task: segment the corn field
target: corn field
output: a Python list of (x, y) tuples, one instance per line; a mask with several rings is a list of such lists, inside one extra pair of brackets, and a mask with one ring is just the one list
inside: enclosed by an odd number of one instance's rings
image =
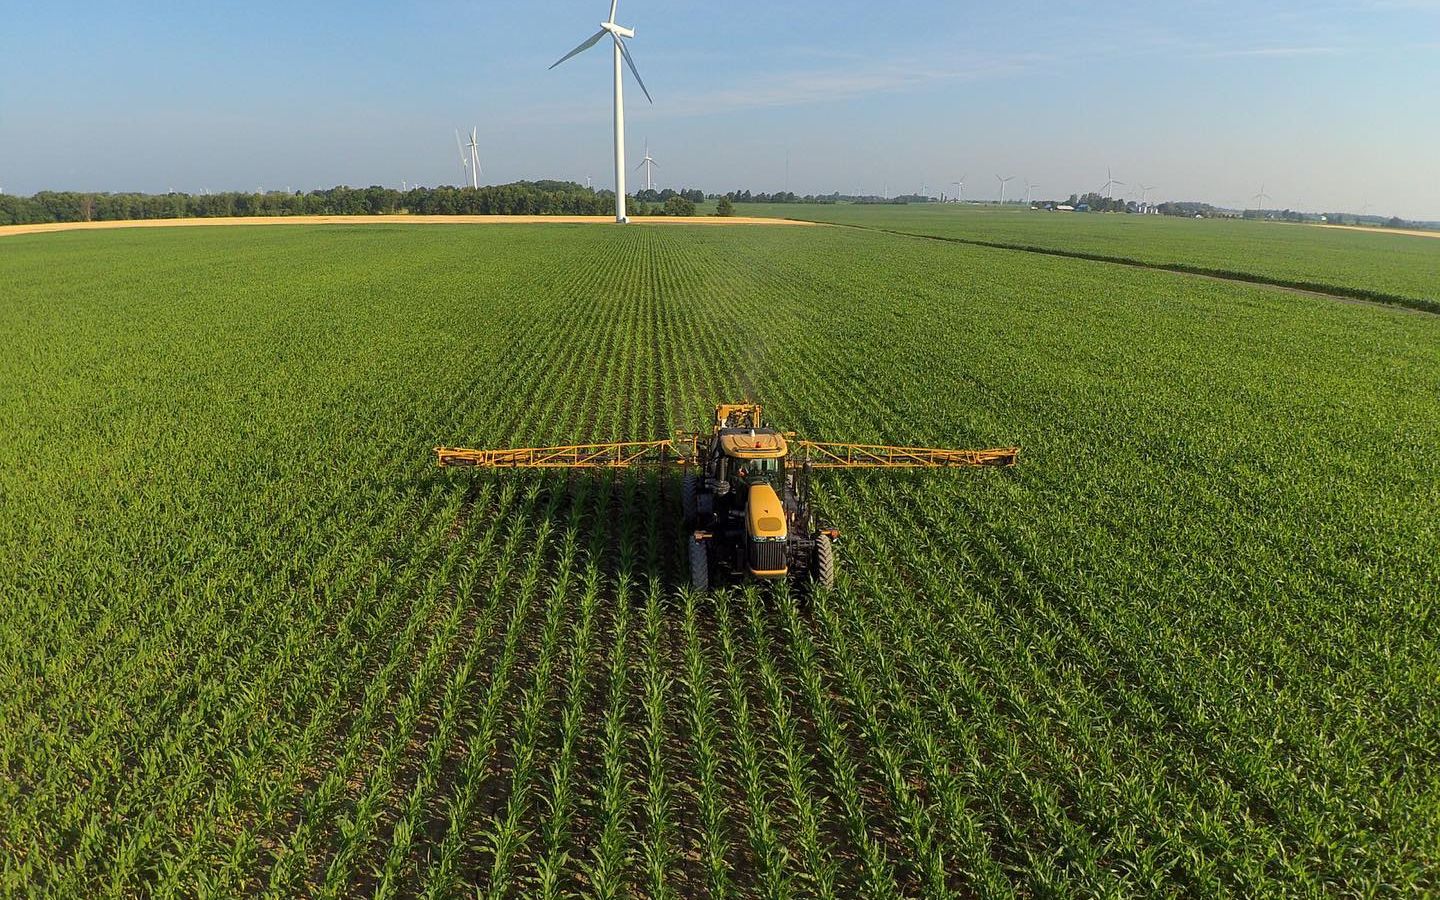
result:
[[(397, 227), (161, 230), (7, 238), (0, 248), (0, 884), (0, 894), (66, 897), (823, 897), (1408, 895), (1440, 891), (1440, 393), (1440, 319), (1108, 266), (838, 228)], [(432, 445), (504, 446), (663, 437), (744, 396), (761, 401), (775, 424), (817, 439), (1025, 449), (1013, 471), (817, 474), (819, 505), (842, 533), (836, 588), (807, 591), (740, 583), (700, 596), (688, 588), (676, 474), (459, 472), (434, 468)]]

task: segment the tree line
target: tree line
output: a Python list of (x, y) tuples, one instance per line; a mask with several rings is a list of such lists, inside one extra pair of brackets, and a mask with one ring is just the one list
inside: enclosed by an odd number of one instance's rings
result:
[[(614, 191), (597, 191), (572, 182), (541, 180), (475, 187), (417, 187), (402, 191), (386, 187), (355, 188), (344, 186), (306, 192), (269, 192), (169, 193), (163, 194), (42, 191), (32, 196), (0, 195), (0, 225), (37, 223), (252, 216), (362, 215), (614, 215), (616, 206)], [(642, 191), (630, 213), (637, 215), (694, 215), (696, 202), (705, 200), (702, 191)]]

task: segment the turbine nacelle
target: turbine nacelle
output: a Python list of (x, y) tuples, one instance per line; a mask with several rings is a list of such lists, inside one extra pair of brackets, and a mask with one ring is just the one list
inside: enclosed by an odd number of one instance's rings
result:
[(628, 38), (635, 38), (635, 30), (617, 24), (613, 22), (604, 22), (599, 24), (601, 29), (619, 37)]

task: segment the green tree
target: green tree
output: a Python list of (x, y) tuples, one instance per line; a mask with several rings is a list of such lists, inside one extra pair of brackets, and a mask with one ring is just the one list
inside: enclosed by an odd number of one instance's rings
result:
[(696, 207), (694, 202), (675, 193), (664, 202), (664, 214), (670, 216), (695, 216)]
[(722, 196), (717, 203), (715, 216), (728, 217), (734, 215), (734, 208), (733, 204), (728, 196)]

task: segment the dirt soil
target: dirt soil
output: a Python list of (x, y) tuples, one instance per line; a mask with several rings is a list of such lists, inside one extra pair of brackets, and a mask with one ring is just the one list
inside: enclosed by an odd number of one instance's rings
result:
[(1440, 230), (1429, 230), (1407, 229), (1346, 225), (1321, 225), (1315, 227), (1357, 231), (1375, 234), (1398, 234), (1434, 238), (1440, 238)]
[[(613, 223), (613, 216), (507, 215), (335, 215), (331, 216), (271, 216), (216, 218), (192, 218), (32, 224), (0, 226), (0, 236), (79, 230), (146, 227), (228, 226), (237, 225), (394, 224), (598, 224)], [(818, 223), (773, 218), (696, 216), (692, 217), (635, 217), (630, 224), (643, 225), (695, 224), (708, 225), (755, 225), (814, 226)]]

